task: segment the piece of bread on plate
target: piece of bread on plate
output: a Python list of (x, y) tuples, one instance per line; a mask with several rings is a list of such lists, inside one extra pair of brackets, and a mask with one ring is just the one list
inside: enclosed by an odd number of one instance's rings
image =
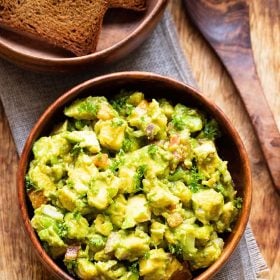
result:
[(97, 43), (103, 20), (104, 15), (109, 6), (108, 0), (0, 0), (0, 25), (12, 30), (47, 42), (67, 50), (78, 56), (90, 54), (96, 50)]
[(146, 8), (146, 0), (109, 0), (109, 7), (112, 8), (122, 8), (129, 9), (137, 11), (144, 11)]

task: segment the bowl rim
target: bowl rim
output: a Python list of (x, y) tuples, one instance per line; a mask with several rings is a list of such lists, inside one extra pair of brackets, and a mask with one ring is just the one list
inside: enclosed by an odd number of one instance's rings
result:
[(117, 43), (105, 49), (87, 55), (81, 56), (65, 58), (61, 58), (51, 57), (49, 58), (45, 57), (35, 56), (29, 53), (24, 53), (0, 41), (0, 55), (9, 59), (14, 60), (10, 58), (16, 56), (15, 59), (16, 61), (25, 62), (29, 64), (34, 65), (62, 66), (73, 66), (93, 62), (110, 55), (121, 49), (126, 46), (128, 42), (144, 34), (145, 34), (146, 28), (155, 18), (159, 18), (163, 12), (169, 0), (157, 0), (156, 4), (150, 13), (137, 28), (126, 37)]
[(154, 81), (167, 83), (172, 87), (178, 87), (192, 96), (204, 106), (208, 107), (213, 115), (223, 121), (240, 154), (241, 160), (244, 161), (243, 167), (244, 171), (245, 182), (243, 187), (244, 191), (244, 195), (242, 209), (239, 215), (238, 222), (234, 228), (234, 232), (230, 234), (231, 238), (224, 248), (221, 256), (213, 264), (200, 274), (192, 279), (201, 280), (206, 280), (210, 279), (222, 268), (236, 248), (245, 230), (249, 218), (252, 198), (252, 183), (249, 159), (246, 150), (238, 133), (222, 110), (213, 102), (206, 97), (198, 90), (191, 86), (172, 78), (149, 72), (130, 71), (128, 72), (120, 72), (99, 76), (86, 81), (79, 84), (67, 91), (57, 99), (48, 107), (37, 121), (31, 131), (27, 139), (23, 150), (19, 160), (17, 176), (17, 186), (19, 207), (25, 230), (42, 263), (53, 273), (61, 279), (70, 280), (74, 279), (56, 264), (46, 252), (43, 248), (32, 227), (29, 218), (26, 200), (25, 184), (24, 179), (29, 161), (29, 156), (34, 142), (40, 134), (46, 124), (58, 108), (61, 108), (66, 103), (77, 98), (80, 93), (97, 85), (122, 79), (139, 81), (144, 79), (150, 81)]

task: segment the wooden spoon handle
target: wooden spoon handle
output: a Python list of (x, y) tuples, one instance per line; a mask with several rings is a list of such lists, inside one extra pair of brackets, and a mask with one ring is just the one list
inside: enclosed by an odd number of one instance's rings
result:
[[(252, 121), (252, 123), (262, 149), (272, 179), (276, 189), (280, 195), (280, 134), (273, 115), (267, 101), (260, 83), (260, 81), (257, 75), (253, 60), (253, 54), (250, 55), (237, 60), (230, 60), (224, 61), (224, 63), (233, 80), (233, 81), (241, 96), (247, 111)], [(238, 61), (243, 64), (241, 68), (237, 66)]]
[(280, 195), (280, 134), (270, 108), (266, 99), (258, 77), (255, 65), (251, 46), (249, 16), (249, 10), (246, 1), (242, 0), (225, 0), (221, 1), (213, 0), (184, 0), (185, 5), (190, 17), (217, 54), (227, 69), (241, 97), (252, 122), (256, 134), (262, 149), (272, 179), (277, 191)]

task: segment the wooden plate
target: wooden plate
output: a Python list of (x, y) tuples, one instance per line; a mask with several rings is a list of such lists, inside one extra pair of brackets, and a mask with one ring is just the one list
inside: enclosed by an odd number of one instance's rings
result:
[(0, 29), (0, 56), (20, 66), (31, 70), (47, 72), (59, 72), (77, 70), (89, 65), (95, 65), (114, 62), (124, 57), (140, 45), (144, 41), (154, 28), (160, 19), (168, 1), (166, 0), (147, 0), (147, 11), (143, 13), (139, 12), (130, 11), (122, 9), (112, 9), (108, 10), (105, 16), (102, 29), (98, 43), (97, 50), (95, 53), (81, 57), (77, 57), (66, 51), (38, 41), (27, 38), (6, 30)]

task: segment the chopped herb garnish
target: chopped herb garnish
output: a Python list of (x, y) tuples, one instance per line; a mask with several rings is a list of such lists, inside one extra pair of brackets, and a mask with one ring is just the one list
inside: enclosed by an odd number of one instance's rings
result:
[(217, 122), (213, 119), (209, 121), (208, 120), (205, 125), (202, 132), (202, 136), (208, 139), (213, 141), (215, 139), (221, 135), (219, 130)]
[(153, 144), (151, 145), (149, 145), (148, 148), (148, 152), (152, 159), (153, 158), (154, 158), (157, 152), (158, 152), (158, 148), (157, 145)]
[(75, 145), (74, 146), (71, 151), (72, 152), (70, 152), (72, 156), (76, 156), (80, 154), (81, 153), (83, 153), (83, 149), (84, 148), (80, 147), (79, 143)]
[(67, 268), (71, 275), (76, 276), (75, 273), (76, 268), (77, 264), (76, 260), (68, 260), (63, 262), (65, 263), (65, 264)]
[(180, 180), (184, 181), (186, 184), (188, 181), (188, 176), (186, 171), (182, 169), (183, 168), (179, 166), (175, 171), (174, 173), (169, 175), (168, 180), (172, 182), (174, 182)]
[(241, 209), (242, 208), (243, 200), (241, 197), (237, 197), (235, 200), (235, 206), (237, 209)]
[(78, 108), (78, 111), (81, 113), (85, 113), (83, 112), (89, 113), (96, 116), (100, 108), (101, 107), (97, 104), (94, 104), (88, 100), (84, 100), (86, 101), (82, 102)]
[(64, 237), (67, 235), (68, 231), (68, 230), (67, 226), (63, 223), (59, 223), (57, 224), (58, 228), (58, 235), (63, 238)]
[(33, 183), (28, 175), (25, 177), (25, 185), (27, 192), (28, 192), (34, 188), (34, 187)]
[(128, 270), (132, 272), (133, 273), (138, 274), (139, 273), (138, 266), (138, 262), (136, 262), (132, 263), (129, 267), (128, 265)]
[(128, 103), (127, 102), (127, 101), (129, 97), (128, 95), (124, 96), (119, 97), (111, 102), (112, 107), (121, 115), (124, 116), (129, 116), (134, 108), (134, 106)]
[(121, 166), (124, 162), (123, 155), (125, 154), (123, 150), (121, 149), (119, 153), (117, 154), (116, 158), (112, 160), (112, 164), (109, 167), (110, 170), (114, 172), (118, 171), (120, 164)]
[(183, 130), (185, 127), (185, 122), (182, 118), (181, 116), (175, 116), (177, 115), (173, 116), (172, 121), (173, 126), (177, 129), (179, 130)]
[(124, 124), (124, 121), (123, 120), (119, 118), (116, 118), (111, 121), (111, 126), (114, 127), (118, 127)]
[(134, 177), (136, 184), (136, 188), (135, 186), (136, 191), (138, 191), (142, 190), (142, 180), (144, 177), (145, 172), (147, 168), (147, 166), (146, 165), (142, 165), (137, 168), (136, 173)]
[(78, 130), (82, 130), (85, 126), (90, 126), (90, 121), (84, 120), (75, 120), (74, 124), (76, 129)]
[(189, 187), (191, 190), (191, 191), (195, 193), (196, 192), (199, 190), (201, 183), (201, 181), (203, 178), (201, 174), (198, 170), (196, 166), (194, 164), (193, 167), (191, 169), (191, 178), (189, 183)]
[(89, 244), (94, 247), (99, 248), (104, 247), (105, 245), (105, 243), (103, 239), (100, 235), (93, 235), (95, 236), (89, 239)]
[(225, 189), (223, 185), (219, 184), (215, 187), (215, 190), (223, 194), (224, 196), (225, 190)]
[(143, 258), (147, 260), (148, 259), (150, 258), (150, 252), (146, 252), (143, 257)]
[(132, 146), (132, 140), (129, 138), (125, 138), (122, 144), (122, 148), (125, 152), (129, 152), (131, 150)]
[(169, 252), (174, 255), (178, 257), (179, 258), (181, 258), (183, 254), (183, 250), (182, 249), (179, 245), (175, 244), (169, 244), (168, 247)]

